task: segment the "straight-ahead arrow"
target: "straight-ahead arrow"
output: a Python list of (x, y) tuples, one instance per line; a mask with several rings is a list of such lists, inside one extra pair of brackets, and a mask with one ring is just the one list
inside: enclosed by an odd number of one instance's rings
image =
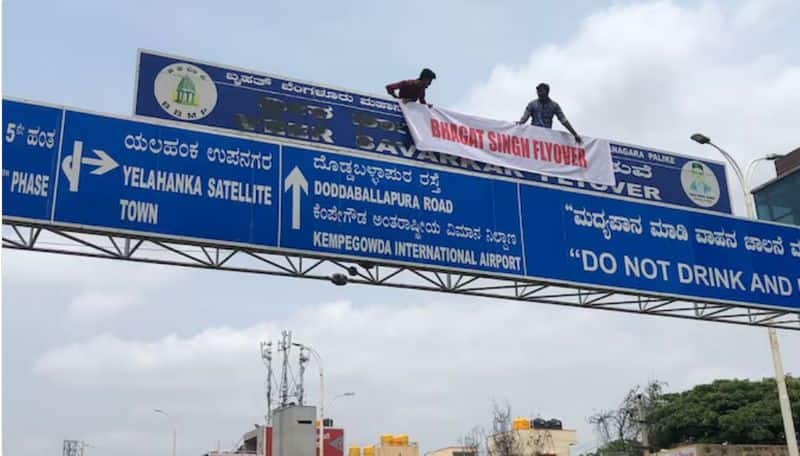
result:
[(92, 174), (101, 175), (118, 167), (118, 163), (105, 152), (105, 151), (97, 149), (91, 149), (99, 158), (82, 157), (81, 162), (84, 164), (92, 165), (98, 167), (91, 171)]
[(304, 176), (296, 165), (286, 178), (284, 184), (285, 188), (285, 192), (292, 190), (292, 229), (299, 230), (301, 225), (301, 210), (300, 206), (301, 200), (301, 191), (308, 194), (308, 183)]

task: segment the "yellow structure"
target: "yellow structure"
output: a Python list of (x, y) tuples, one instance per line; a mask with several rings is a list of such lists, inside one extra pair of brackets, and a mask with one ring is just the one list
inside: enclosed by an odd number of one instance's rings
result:
[(393, 446), (408, 446), (409, 442), (409, 438), (408, 435), (402, 434), (398, 435), (393, 436), (392, 443)]
[(358, 446), (352, 446), (348, 447), (348, 456), (361, 456), (361, 448)]
[(367, 446), (363, 447), (363, 456), (375, 456), (375, 447), (371, 445), (372, 446)]
[(512, 425), (512, 429), (516, 431), (519, 430), (528, 430), (531, 428), (529, 419), (522, 417), (518, 417), (513, 420)]
[(380, 445), (376, 447), (372, 448), (372, 455), (367, 455), (367, 452), (365, 448), (364, 456), (419, 456), (419, 450), (416, 442), (410, 442), (408, 435), (404, 434), (393, 435), (389, 434), (382, 434), (380, 438)]

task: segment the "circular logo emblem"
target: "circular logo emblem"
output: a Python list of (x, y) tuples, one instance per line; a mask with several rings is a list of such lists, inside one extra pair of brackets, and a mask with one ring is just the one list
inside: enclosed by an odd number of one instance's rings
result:
[(217, 100), (217, 91), (215, 85), (208, 74), (203, 70), (195, 65), (184, 63), (174, 63), (163, 68), (155, 78), (154, 89), (155, 96), (161, 108), (171, 116), (181, 120), (198, 120), (208, 115), (215, 107)]
[(696, 161), (689, 161), (683, 165), (681, 172), (681, 183), (684, 191), (691, 201), (701, 207), (712, 207), (719, 201), (720, 193), (719, 182), (711, 169), (706, 164)]

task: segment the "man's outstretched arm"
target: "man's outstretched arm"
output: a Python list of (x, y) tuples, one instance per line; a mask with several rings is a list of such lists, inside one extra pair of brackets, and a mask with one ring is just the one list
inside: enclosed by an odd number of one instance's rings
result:
[(522, 124), (526, 123), (529, 118), (531, 117), (531, 113), (528, 105), (526, 107), (522, 116), (518, 122), (516, 123), (521, 125)]
[(569, 122), (570, 121), (565, 121), (561, 123), (573, 136), (578, 144), (582, 144), (582, 139)]
[(575, 140), (578, 144), (582, 144), (582, 140), (579, 134), (575, 130), (570, 123), (559, 106), (556, 111), (556, 115), (561, 124), (572, 134)]
[(429, 104), (426, 100), (426, 91), (423, 89), (420, 94), (419, 100), (418, 100), (420, 104), (427, 105), (428, 107), (432, 107), (432, 104)]
[(402, 81), (394, 83), (390, 84), (389, 83), (386, 87), (387, 93), (394, 98), (397, 98), (397, 95), (395, 94), (395, 90), (398, 90), (402, 85), (403, 81)]

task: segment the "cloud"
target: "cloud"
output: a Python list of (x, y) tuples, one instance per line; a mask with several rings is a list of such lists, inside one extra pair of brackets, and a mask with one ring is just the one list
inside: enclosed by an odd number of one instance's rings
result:
[(94, 321), (108, 318), (116, 315), (137, 304), (137, 300), (134, 296), (126, 294), (100, 293), (89, 291), (78, 296), (70, 303), (69, 310), (70, 316), (74, 319), (80, 321)]
[(35, 370), (56, 380), (73, 386), (119, 390), (193, 390), (214, 388), (220, 384), (217, 374), (221, 372), (230, 372), (225, 377), (226, 384), (238, 385), (243, 380), (259, 374), (260, 368), (258, 361), (258, 343), (267, 333), (267, 326), (255, 326), (239, 331), (228, 328), (211, 328), (189, 338), (179, 338), (175, 333), (153, 341), (139, 341), (120, 338), (111, 334), (98, 335), (83, 343), (73, 344), (50, 351), (40, 358), (35, 365)]
[[(568, 41), (544, 45), (533, 50), (527, 62), (521, 65), (498, 64), (484, 81), (475, 85), (455, 108), (485, 116), (511, 120), (519, 118), (526, 102), (535, 95), (534, 86), (541, 81), (551, 82), (553, 98), (557, 99), (578, 131), (590, 136), (605, 137), (680, 152), (721, 159), (715, 152), (690, 142), (688, 136), (700, 129), (733, 154), (743, 167), (747, 160), (773, 152), (788, 152), (797, 146), (796, 119), (800, 118), (800, 66), (778, 47), (767, 46), (753, 50), (753, 36), (762, 30), (764, 17), (777, 17), (788, 8), (794, 11), (798, 8), (783, 1), (747, 1), (738, 9), (727, 8), (731, 3), (703, 2), (697, 8), (683, 7), (672, 1), (655, 1), (615, 7), (588, 16)], [(765, 165), (759, 172), (757, 181), (763, 181), (769, 173)], [(737, 182), (732, 188), (735, 200), (741, 200)]]
[[(4, 284), (13, 284), (13, 289), (23, 295), (42, 296), (52, 293), (58, 295), (57, 299), (35, 299), (53, 310), (53, 305), (66, 304), (64, 309), (70, 323), (96, 324), (118, 316), (152, 301), (151, 297), (170, 285), (187, 276), (186, 271), (180, 268), (155, 265), (136, 264), (112, 260), (87, 260), (81, 257), (8, 250), (3, 252), (2, 272)], [(41, 239), (44, 246), (66, 248), (65, 240), (42, 234)]]
[[(3, 279), (7, 282), (26, 287), (63, 286), (79, 289), (88, 288), (110, 290), (123, 288), (128, 289), (157, 286), (176, 280), (186, 272), (182, 269), (168, 266), (135, 264), (112, 260), (98, 261), (88, 261), (82, 257), (36, 253), (25, 251), (4, 250)], [(40, 237), (39, 246), (68, 250), (77, 244), (44, 232)], [(12, 232), (5, 225), (2, 230)], [(100, 238), (94, 238), (94, 240), (100, 239), (99, 243), (104, 244)]]
[(732, 19), (734, 25), (742, 28), (763, 27), (769, 25), (785, 11), (791, 6), (792, 0), (746, 0), (738, 10), (734, 12)]
[[(341, 301), (299, 308), (285, 319), (264, 321), (243, 328), (214, 327), (189, 335), (146, 339), (105, 334), (47, 351), (35, 364), (37, 374), (67, 389), (128, 398), (128, 407), (145, 413), (153, 407), (166, 407), (187, 422), (257, 421), (262, 413), (265, 371), (258, 354), (259, 341), (278, 339), (281, 328), (292, 328), (295, 340), (319, 350), (324, 363), (328, 414), (348, 426), (349, 442), (370, 442), (383, 432), (410, 432), (429, 449), (453, 443), (472, 426), (487, 424), (491, 400), (510, 401), (517, 413), (562, 418), (567, 426), (577, 428), (582, 442), (595, 440), (585, 418), (592, 410), (614, 406), (629, 386), (655, 378), (666, 380), (677, 390), (718, 377), (762, 377), (771, 373), (765, 334), (753, 329), (640, 316), (633, 326), (628, 315), (456, 297), (404, 305), (377, 304), (361, 305)], [(306, 374), (306, 398), (315, 405), (318, 388), (316, 364), (312, 361)], [(331, 402), (331, 398), (344, 391), (356, 391), (356, 397)], [(793, 334), (783, 341), (791, 346), (798, 338)], [(784, 353), (788, 370), (793, 350)], [(364, 419), (380, 410), (380, 420)], [(272, 366), (279, 372), (279, 356)]]
[[(83, 327), (56, 327), (47, 341), (22, 324), (16, 328), (4, 381), (9, 388), (9, 449), (18, 454), (54, 453), (64, 436), (86, 439), (108, 454), (130, 455), (167, 450), (169, 434), (162, 417), (153, 416), (152, 408), (166, 408), (178, 421), (179, 452), (198, 455), (222, 437), (227, 446), (263, 416), (264, 372), (257, 346), (261, 340), (276, 340), (282, 328), (293, 329), (296, 339), (319, 350), (325, 363), (327, 414), (347, 429), (347, 444), (370, 444), (382, 433), (408, 433), (426, 450), (453, 444), (473, 425), (488, 425), (491, 400), (508, 401), (519, 415), (558, 417), (578, 431), (580, 448), (590, 450), (596, 440), (585, 418), (595, 410), (616, 406), (627, 387), (655, 378), (668, 381), (673, 391), (721, 377), (761, 377), (773, 374), (765, 330), (734, 326), (388, 289), (344, 287), (348, 301), (322, 303), (309, 297), (334, 294), (325, 284), (137, 264), (4, 251), (3, 292), (27, 304), (4, 308), (4, 326), (41, 319), (40, 309), (29, 310), (28, 299), (52, 306), (60, 301), (75, 320), (111, 322), (98, 334)], [(785, 42), (759, 47), (756, 33), (766, 22), (779, 21), (788, 2), (745, 2), (738, 9), (725, 2), (705, 2), (691, 8), (670, 0), (616, 6), (587, 16), (565, 40), (534, 46), (523, 64), (500, 64), (466, 94), (456, 109), (497, 118), (517, 119), (539, 80), (551, 81), (557, 99), (580, 132), (720, 159), (687, 139), (689, 134), (701, 129), (741, 159), (760, 153), (785, 151), (796, 145), (796, 119), (800, 117), (800, 71)], [(781, 332), (785, 370), (800, 371), (800, 338)], [(305, 376), (309, 403), (317, 402), (317, 366), (312, 362)], [(57, 413), (58, 428), (39, 419), (46, 413)], [(338, 393), (356, 391), (356, 397), (332, 400)], [(209, 52), (226, 55), (231, 52), (209, 46)]]

